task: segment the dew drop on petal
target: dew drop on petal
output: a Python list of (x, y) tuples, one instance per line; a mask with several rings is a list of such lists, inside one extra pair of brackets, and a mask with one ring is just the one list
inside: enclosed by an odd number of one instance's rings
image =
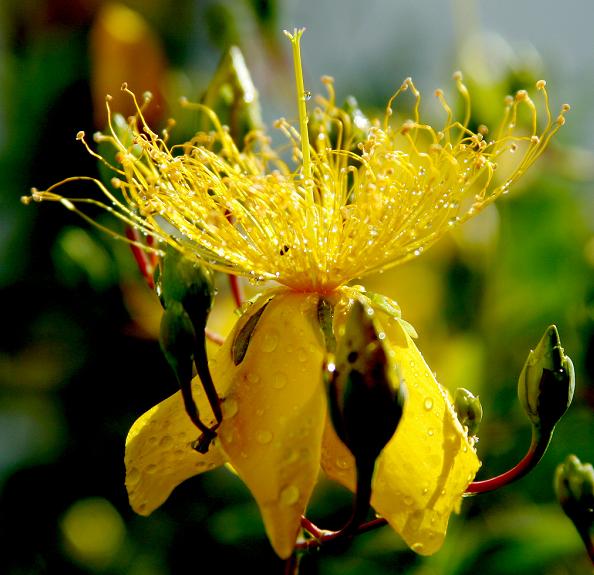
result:
[(222, 403), (222, 411), (224, 419), (229, 419), (236, 415), (239, 409), (237, 401), (233, 398), (226, 398)]
[(427, 397), (424, 401), (424, 406), (425, 410), (430, 411), (433, 407), (433, 400), (429, 397)]
[(344, 470), (348, 469), (352, 466), (350, 461), (345, 457), (340, 456), (336, 458), (336, 464), (339, 469), (343, 469)]
[(271, 330), (263, 335), (261, 347), (262, 351), (269, 353), (275, 350), (278, 344), (279, 338), (278, 334), (275, 330)]
[(132, 467), (127, 474), (126, 481), (129, 486), (131, 485), (135, 485), (140, 480), (140, 476), (141, 476), (140, 472), (137, 467)]
[(247, 377), (246, 375), (248, 383), (254, 384), (258, 383), (260, 381), (260, 377), (257, 373), (253, 372), (248, 372)]
[(162, 436), (159, 442), (159, 446), (165, 449), (166, 449), (170, 448), (173, 444), (173, 438), (169, 435), (166, 435)]
[(149, 464), (146, 468), (146, 473), (150, 474), (154, 474), (155, 473), (157, 469), (157, 465), (155, 464)]
[(288, 380), (287, 375), (283, 372), (278, 371), (273, 374), (272, 385), (273, 388), (278, 390), (283, 389), (286, 385)]
[(294, 485), (289, 485), (281, 491), (280, 496), (280, 500), (283, 505), (290, 506), (295, 504), (298, 502), (300, 493), (298, 487)]
[(429, 428), (427, 431), (427, 433), (430, 437), (434, 435), (434, 431), (433, 428)]
[(269, 430), (261, 430), (257, 432), (256, 437), (257, 442), (263, 445), (270, 443), (272, 441), (273, 435)]
[(420, 553), (423, 551), (424, 547), (424, 546), (422, 543), (418, 542), (413, 544), (412, 543), (411, 548), (412, 550), (418, 553)]

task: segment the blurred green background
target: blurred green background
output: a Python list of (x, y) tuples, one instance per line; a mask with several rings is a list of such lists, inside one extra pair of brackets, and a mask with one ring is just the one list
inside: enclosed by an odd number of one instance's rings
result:
[[(177, 97), (200, 98), (226, 46), (239, 44), (255, 79), (267, 124), (281, 115), (295, 118), (290, 51), (281, 29), (307, 26), (302, 49), (308, 90), (318, 93), (322, 74), (334, 75), (339, 100), (353, 93), (366, 111), (379, 110), (407, 75), (424, 91), (427, 116), (437, 112), (431, 94), (438, 85), (452, 93), (451, 72), (461, 68), (472, 93), (477, 120), (487, 123), (496, 118), (504, 95), (546, 77), (554, 112), (566, 101), (573, 105), (568, 122), (528, 176), (507, 196), (414, 262), (365, 281), (367, 287), (395, 298), (420, 335), (418, 345), (443, 384), (452, 389), (462, 385), (480, 394), (485, 413), (478, 448), (483, 464), (478, 478), (487, 478), (513, 467), (529, 446), (530, 428), (516, 401), (516, 379), (527, 355), (549, 323), (555, 323), (577, 370), (576, 397), (541, 465), (525, 479), (498, 492), (464, 500), (461, 515), (452, 517), (444, 550), (426, 559), (410, 552), (389, 528), (360, 536), (349, 548), (331, 549), (304, 558), (301, 572), (314, 574), (403, 573), (419, 575), (512, 574), (568, 575), (588, 572), (588, 561), (576, 532), (555, 502), (551, 481), (556, 465), (570, 453), (594, 463), (594, 98), (594, 50), (591, 37), (594, 7), (590, 0), (545, 1), (337, 0), (130, 0), (123, 5), (93, 0), (3, 0), (0, 11), (0, 286), (4, 311), (0, 350), (0, 573), (151, 575), (198, 573), (213, 559), (219, 572), (280, 573), (283, 567), (266, 540), (255, 503), (241, 482), (224, 469), (187, 481), (149, 519), (136, 516), (128, 507), (124, 484), (123, 449), (126, 433), (138, 415), (177, 389), (156, 341), (160, 306), (144, 284), (127, 247), (98, 233), (58, 205), (24, 206), (18, 201), (33, 185), (41, 189), (71, 175), (97, 175), (97, 164), (73, 137), (81, 128), (90, 134), (104, 126), (104, 93), (118, 94), (122, 80), (139, 93), (149, 88), (155, 95), (155, 123), (179, 112)], [(349, 516), (349, 495), (322, 481), (311, 505), (311, 517), (325, 527), (336, 528)], [(223, 313), (213, 318), (214, 328), (228, 330), (230, 318)], [(219, 305), (229, 299), (225, 281), (220, 281)], [(81, 184), (76, 192), (85, 197), (94, 192)], [(181, 121), (180, 131), (193, 129), (188, 117)]]

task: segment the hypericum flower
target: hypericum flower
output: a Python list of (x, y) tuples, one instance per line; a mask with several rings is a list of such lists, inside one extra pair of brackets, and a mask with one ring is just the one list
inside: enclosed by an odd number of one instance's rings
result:
[[(191, 448), (197, 434), (178, 393), (151, 409), (133, 425), (126, 442), (127, 487), (134, 510), (149, 515), (184, 479), (228, 462), (250, 489), (259, 505), (270, 541), (280, 557), (288, 557), (294, 549), (302, 517), (321, 468), (331, 478), (354, 490), (355, 480), (354, 458), (337, 436), (329, 420), (322, 374), (327, 350), (319, 315), (320, 299), (334, 308), (333, 333), (341, 339), (350, 307), (358, 300), (372, 313), (387, 355), (389, 377), (395, 386), (405, 383), (409, 395), (397, 431), (377, 459), (372, 487), (372, 505), (417, 553), (431, 554), (441, 546), (451, 512), (458, 509), (461, 498), (480, 465), (468, 433), (458, 421), (449, 395), (436, 381), (410, 336), (415, 334), (393, 302), (348, 285), (353, 279), (394, 266), (420, 254), (451, 228), (469, 219), (506, 192), (543, 151), (551, 137), (564, 122), (565, 106), (556, 120), (551, 117), (543, 80), (535, 87), (544, 94), (546, 124), (539, 132), (536, 108), (525, 90), (506, 100), (501, 125), (491, 133), (483, 125), (474, 133), (470, 128), (470, 100), (460, 74), (454, 78), (465, 105), (464, 118), (457, 121), (441, 90), (435, 93), (447, 116), (442, 128), (436, 130), (419, 119), (420, 94), (408, 78), (388, 104), (383, 120), (368, 122), (363, 115), (350, 115), (336, 106), (332, 80), (324, 78), (329, 94), (310, 115), (313, 129), (309, 131), (299, 49), (300, 29), (290, 36), (293, 45), (299, 110), (299, 131), (283, 119), (276, 124), (290, 140), (296, 166), (293, 170), (259, 133), (251, 133), (240, 150), (212, 110), (197, 105), (212, 122), (212, 132), (201, 132), (183, 146), (169, 146), (167, 131), (160, 137), (147, 126), (140, 107), (129, 123), (130, 139), (122, 138), (110, 120), (111, 133), (95, 139), (115, 145), (118, 177), (112, 183), (123, 194), (124, 202), (98, 183), (113, 205), (104, 206), (120, 219), (213, 269), (258, 281), (274, 280), (282, 286), (267, 290), (246, 309), (219, 352), (209, 361), (212, 377), (221, 400), (223, 416), (216, 440), (204, 455)], [(407, 90), (416, 98), (411, 120), (391, 120), (393, 99)], [(194, 379), (195, 399), (202, 417), (215, 421), (198, 379)], [(33, 199), (57, 200), (77, 212), (76, 201), (57, 195), (54, 187), (42, 192), (33, 190)]]

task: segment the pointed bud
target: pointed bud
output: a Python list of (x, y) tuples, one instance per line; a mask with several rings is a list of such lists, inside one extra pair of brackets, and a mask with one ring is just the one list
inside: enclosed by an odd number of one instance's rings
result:
[(524, 410), (535, 428), (549, 434), (571, 403), (574, 394), (575, 378), (573, 365), (569, 357), (565, 355), (555, 326), (549, 326), (535, 349), (530, 352), (518, 380), (518, 396)]
[(335, 360), (328, 363), (327, 372), (329, 387), (331, 417), (338, 436), (354, 455), (358, 467), (372, 467), (377, 457), (395, 432), (402, 415), (406, 394), (405, 386), (398, 378), (394, 368), (390, 363), (382, 340), (384, 335), (376, 326), (373, 316), (373, 310), (356, 301), (351, 308), (344, 334), (337, 343)]
[(237, 145), (241, 146), (246, 135), (251, 131), (261, 129), (263, 124), (258, 94), (241, 51), (237, 46), (231, 46), (224, 55), (203, 97), (203, 103), (211, 109), (215, 111), (221, 122), (229, 126), (231, 136)]
[(476, 435), (482, 419), (483, 413), (482, 405), (478, 396), (474, 396), (471, 392), (464, 388), (457, 388), (454, 397), (454, 407), (461, 425), (467, 427), (469, 436)]

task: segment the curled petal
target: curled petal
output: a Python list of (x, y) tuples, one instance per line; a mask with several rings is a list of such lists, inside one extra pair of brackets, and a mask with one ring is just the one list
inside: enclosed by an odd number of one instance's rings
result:
[[(220, 429), (221, 445), (234, 469), (247, 485), (258, 503), (271, 544), (280, 557), (287, 558), (293, 551), (303, 514), (318, 475), (326, 402), (321, 376), (322, 353), (320, 332), (316, 317), (318, 296), (286, 292), (275, 296), (261, 314), (249, 338), (247, 349), (236, 366), (230, 350), (226, 346), (221, 349), (213, 366), (213, 379), (229, 382), (229, 390), (224, 401), (227, 414)], [(241, 320), (229, 339), (233, 339), (258, 311)]]
[[(186, 413), (181, 393), (178, 392), (157, 405), (141, 416), (133, 425), (126, 439), (125, 461), (126, 469), (126, 485), (131, 506), (139, 514), (148, 515), (163, 503), (175, 487), (188, 478), (221, 465), (226, 461), (224, 455), (216, 440), (210, 447), (209, 452), (203, 455), (192, 448), (192, 443), (201, 435)], [(211, 414), (208, 403), (196, 377), (193, 384), (195, 401), (201, 414)]]

